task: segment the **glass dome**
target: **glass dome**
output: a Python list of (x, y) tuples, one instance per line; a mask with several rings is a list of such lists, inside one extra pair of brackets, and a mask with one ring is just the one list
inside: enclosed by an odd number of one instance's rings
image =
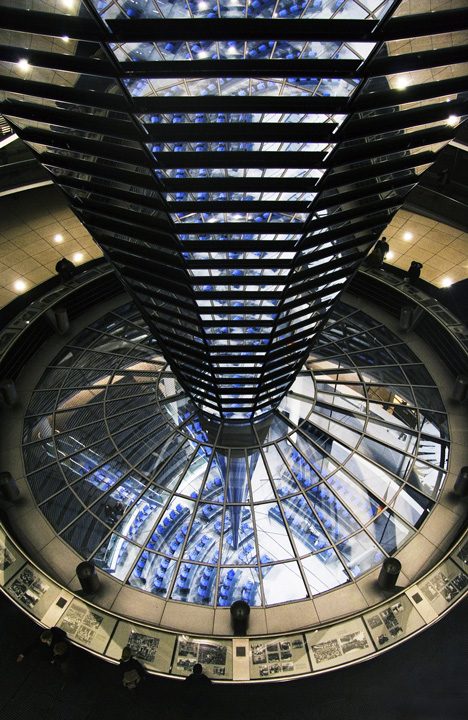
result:
[(222, 607), (242, 598), (252, 606), (267, 606), (307, 598), (353, 581), (399, 550), (421, 526), (433, 506), (445, 479), (449, 452), (448, 421), (439, 392), (424, 365), (398, 336), (362, 312), (342, 303), (336, 307), (314, 351), (271, 418), (255, 425), (223, 426), (203, 416), (178, 383), (133, 303), (106, 314), (71, 340), (44, 373), (30, 401), (25, 420), (23, 452), (27, 479), (40, 509), (59, 536), (80, 555), (124, 583), (167, 599)]

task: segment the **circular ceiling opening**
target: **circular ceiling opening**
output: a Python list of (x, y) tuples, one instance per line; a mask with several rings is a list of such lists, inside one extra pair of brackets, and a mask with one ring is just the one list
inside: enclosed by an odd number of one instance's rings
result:
[(25, 418), (23, 453), (27, 478), (38, 506), (58, 535), (83, 557), (124, 583), (166, 599), (222, 607), (242, 598), (252, 606), (266, 606), (308, 598), (351, 582), (377, 566), (408, 542), (429, 514), (445, 480), (449, 452), (448, 419), (437, 387), (423, 364), (404, 342), (379, 322), (343, 303), (337, 305), (312, 355), (267, 423), (231, 430), (209, 423), (181, 388), (133, 303), (105, 315), (71, 340), (45, 372), (32, 396)]

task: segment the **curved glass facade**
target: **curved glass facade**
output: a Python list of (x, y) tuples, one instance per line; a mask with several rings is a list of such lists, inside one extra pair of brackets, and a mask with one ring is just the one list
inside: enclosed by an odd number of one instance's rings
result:
[(131, 303), (104, 316), (70, 341), (48, 368), (31, 397), (24, 428), (24, 459), (27, 477), (38, 506), (59, 536), (81, 555), (121, 581), (168, 599), (225, 607), (240, 598), (256, 607), (303, 599), (352, 581), (376, 566), (407, 542), (427, 517), (445, 479), (449, 450), (448, 422), (440, 395), (426, 368), (403, 341), (370, 317), (344, 304), (337, 305), (315, 349), (277, 409), (264, 422), (231, 427), (203, 418), (174, 376), (136, 308)]

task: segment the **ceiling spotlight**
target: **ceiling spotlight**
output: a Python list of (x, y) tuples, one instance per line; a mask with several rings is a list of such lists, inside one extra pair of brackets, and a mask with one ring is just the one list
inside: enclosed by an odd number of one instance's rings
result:
[(63, 241), (63, 236), (60, 234), (56, 234), (54, 237), (54, 241), (57, 243), (59, 243)]
[(390, 250), (390, 251), (387, 252), (385, 258), (387, 260), (392, 260), (394, 257), (394, 252)]
[(73, 260), (76, 262), (80, 262), (82, 259), (83, 261), (83, 254), (81, 253), (75, 253), (73, 257)]
[(410, 83), (409, 77), (405, 76), (401, 76), (396, 79), (396, 88), (401, 90), (406, 88)]
[(443, 279), (441, 283), (442, 287), (450, 287), (452, 284), (452, 279), (448, 277), (447, 277)]
[(29, 67), (30, 67), (28, 62), (27, 59), (23, 58), (18, 61), (18, 65), (20, 69), (24, 71), (29, 69)]
[(65, 35), (63, 37), (62, 35), (62, 39), (64, 42), (68, 42), (69, 41), (69, 37)]
[(403, 240), (405, 241), (409, 241), (413, 239), (413, 234), (410, 232), (405, 232), (403, 236)]
[(14, 289), (18, 291), (24, 291), (26, 288), (26, 283), (23, 281), (25, 280), (16, 280), (14, 284)]
[(456, 126), (458, 123), (460, 118), (458, 116), (452, 115), (447, 118), (447, 121), (446, 121), (449, 126)]

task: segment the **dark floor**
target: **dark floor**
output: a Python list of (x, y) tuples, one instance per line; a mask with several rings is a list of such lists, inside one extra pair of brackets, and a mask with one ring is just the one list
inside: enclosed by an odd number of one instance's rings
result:
[[(434, 627), (376, 659), (348, 668), (301, 680), (263, 685), (216, 685), (200, 718), (228, 720), (378, 720), (467, 720), (468, 713), (468, 597)], [(15, 663), (18, 653), (39, 634), (39, 628), (0, 593), (0, 720), (119, 720), (124, 718), (144, 720), (186, 720), (190, 715), (181, 702), (182, 681), (149, 677), (134, 699), (119, 684), (116, 667), (80, 650), (75, 651), (79, 672), (76, 680), (66, 680), (53, 666), (30, 655), (20, 664)]]

